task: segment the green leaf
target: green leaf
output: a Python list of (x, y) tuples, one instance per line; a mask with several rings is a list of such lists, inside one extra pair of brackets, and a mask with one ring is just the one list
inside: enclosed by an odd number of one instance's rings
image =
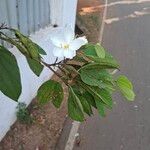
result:
[[(79, 86), (73, 85), (72, 87), (73, 89), (76, 94), (81, 96), (85, 98), (89, 104), (96, 108), (96, 106), (94, 98), (86, 89), (81, 86), (79, 85), (81, 84), (77, 84)], [(76, 77), (76, 82), (77, 80), (78, 79), (79, 81), (79, 83), (80, 83), (81, 79), (79, 78), (77, 78)]]
[(82, 87), (76, 84), (75, 84), (71, 86), (73, 90), (76, 95), (82, 95), (85, 91)]
[(100, 116), (104, 117), (105, 116), (105, 112), (104, 105), (99, 99), (95, 98), (96, 106), (98, 110)]
[(106, 53), (107, 54), (102, 46), (98, 43), (96, 45), (94, 44), (86, 44), (86, 45), (82, 47), (82, 50), (86, 56), (97, 57), (101, 58), (105, 58)]
[(118, 70), (119, 66), (119, 65), (115, 59), (108, 58), (104, 58), (102, 59), (101, 57), (101, 59), (98, 57), (90, 57), (90, 59), (96, 63), (99, 63), (101, 65), (106, 65), (104, 64), (115, 66)]
[(21, 85), (20, 73), (19, 70), (15, 56), (6, 49), (5, 47), (1, 46), (0, 47), (0, 88), (1, 92), (10, 98), (16, 101), (17, 101), (21, 93), (22, 88)]
[(101, 89), (97, 88), (96, 90), (98, 94), (99, 93), (100, 96), (99, 97), (103, 102), (104, 103), (112, 108), (113, 102), (112, 103), (112, 98), (110, 94), (107, 90), (103, 89)]
[(26, 57), (28, 63), (31, 70), (38, 76), (40, 76), (40, 75), (43, 70), (44, 66), (42, 64), (35, 60), (28, 57)]
[(105, 58), (105, 51), (103, 47), (102, 47), (99, 43), (95, 45), (95, 50), (97, 54), (98, 57), (101, 58)]
[(83, 82), (89, 85), (96, 86), (101, 85), (101, 82), (103, 81), (99, 80), (99, 76), (95, 74), (93, 74), (95, 73), (91, 71), (93, 70), (81, 70), (81, 71), (80, 75)]
[(112, 76), (105, 70), (104, 69), (100, 70), (93, 68), (89, 69), (81, 69), (80, 74), (82, 81), (87, 84), (93, 86), (99, 86), (100, 88), (104, 88), (109, 87), (107, 88), (112, 88), (112, 83), (111, 85), (112, 80)]
[(51, 80), (50, 80), (46, 82), (41, 85), (38, 91), (37, 98), (40, 104), (42, 104), (42, 105), (47, 103), (48, 102), (52, 100), (52, 104), (53, 103), (55, 107), (59, 108), (62, 102), (64, 94), (63, 96), (63, 90), (61, 84), (55, 81)]
[(90, 105), (86, 99), (85, 97), (78, 95), (78, 97), (82, 105), (84, 112), (90, 116), (91, 116), (92, 113), (93, 115), (92, 110), (92, 109)]
[(80, 92), (81, 91), (81, 87), (79, 87), (76, 85), (75, 85), (71, 87), (73, 88), (75, 94), (77, 95), (82, 105), (84, 112), (88, 114), (90, 116), (92, 113), (92, 109), (86, 98), (88, 97), (84, 97), (86, 96), (82, 94), (84, 93)]
[(112, 103), (113, 105), (112, 100), (110, 93), (105, 89), (101, 89), (97, 87), (89, 86), (83, 83), (80, 83), (81, 86), (89, 92), (92, 96), (97, 98), (98, 99), (99, 99), (110, 108), (112, 108)]
[(84, 52), (84, 53), (90, 60), (103, 65), (106, 64), (111, 64), (116, 66), (116, 68), (119, 68), (119, 64), (118, 63), (110, 53), (106, 52), (105, 54), (105, 58), (102, 58), (98, 57), (98, 56), (95, 50), (93, 48), (92, 50), (93, 46), (94, 46), (93, 44), (92, 48), (89, 48), (89, 47), (92, 47), (90, 46), (87, 48), (89, 49), (85, 49)]
[(119, 76), (116, 82), (118, 87), (119, 87), (119, 88), (121, 92), (125, 97), (127, 100), (132, 101), (134, 100), (135, 96), (134, 92), (133, 91), (133, 86), (131, 82), (129, 81), (127, 77), (123, 76)]
[(26, 48), (28, 52), (30, 57), (36, 60), (40, 60), (40, 56), (38, 50), (39, 49), (36, 49), (34, 45), (33, 45), (31, 40), (26, 36), (19, 32), (21, 31), (17, 30), (14, 30), (16, 36), (19, 40), (20, 43)]
[(130, 89), (125, 87), (120, 87), (120, 89), (122, 93), (125, 97), (127, 100), (132, 101), (134, 100), (135, 96), (134, 92)]
[(21, 33), (17, 30), (12, 30), (14, 31), (16, 36), (22, 44), (27, 50), (29, 54), (30, 57), (34, 59), (39, 61), (41, 58), (40, 54), (45, 55), (46, 55), (46, 53), (40, 46), (35, 43), (30, 39), (26, 36)]
[(128, 88), (132, 90), (133, 90), (133, 86), (131, 82), (132, 81), (129, 81), (127, 77), (122, 75), (120, 75), (117, 79), (117, 84)]
[(95, 50), (95, 45), (93, 44), (89, 44), (85, 45), (82, 49), (82, 50), (86, 56), (98, 56)]
[(96, 108), (96, 104), (93, 96), (87, 91), (83, 93), (83, 97), (87, 100), (87, 102), (95, 108)]
[(83, 108), (81, 103), (79, 99), (75, 93), (74, 92), (72, 88), (73, 87), (69, 87), (69, 91), (68, 104), (68, 113), (70, 117), (74, 120), (82, 122), (80, 121), (84, 121), (84, 117)]
[(82, 67), (81, 67), (79, 71), (84, 70), (89, 70), (93, 69), (94, 71), (94, 69), (98, 71), (96, 72), (98, 72), (103, 69), (117, 69), (118, 67), (118, 65), (113, 63), (104, 62), (100, 63), (97, 63), (93, 62), (94, 63), (90, 63), (86, 65), (85, 65)]
[(86, 44), (86, 45), (82, 47), (82, 52), (83, 52), (85, 56), (87, 56), (90, 60), (100, 64), (101, 65), (109, 64), (109, 66), (111, 65), (116, 67), (118, 70), (119, 66), (119, 65), (112, 55), (110, 53), (106, 52), (102, 52), (102, 56), (101, 57), (100, 51), (102, 50), (98, 50), (101, 49), (103, 50), (101, 51), (104, 51), (104, 49), (100, 47), (102, 46), (91, 44)]
[(115, 91), (115, 88), (114, 83), (115, 82), (111, 81), (104, 80), (102, 85), (98, 87), (101, 88), (102, 88), (106, 90), (111, 94)]
[(9, 37), (8, 37), (4, 39), (6, 40), (4, 41), (6, 41), (11, 44), (17, 47), (17, 48), (22, 54), (26, 56), (29, 55), (29, 54), (26, 48), (20, 43), (13, 39)]
[(108, 68), (115, 68), (115, 65), (109, 64), (105, 64), (101, 65), (98, 63), (91, 63), (89, 64), (84, 66), (80, 68), (79, 73), (80, 71), (80, 76), (83, 82), (89, 85), (93, 86), (97, 86), (101, 88), (107, 88), (111, 90), (114, 90), (112, 82), (113, 82), (113, 80), (111, 76), (112, 75), (108, 73), (105, 69)]
[(47, 53), (38, 45), (32, 41), (31, 41), (34, 46), (38, 51), (41, 55), (47, 55)]

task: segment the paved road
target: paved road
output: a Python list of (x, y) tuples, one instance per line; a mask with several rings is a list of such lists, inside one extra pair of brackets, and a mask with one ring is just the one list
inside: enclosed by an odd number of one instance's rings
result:
[(109, 50), (112, 54), (116, 56), (121, 65), (122, 73), (126, 74), (133, 82), (135, 87), (136, 97), (136, 101), (132, 103), (126, 102), (118, 93), (114, 97), (114, 102), (115, 100), (114, 109), (110, 112), (109, 110), (105, 118), (100, 118), (96, 115), (88, 119), (85, 123), (81, 125), (79, 130), (81, 141), (80, 146), (75, 146), (73, 150), (150, 150), (150, 0), (131, 0), (125, 1), (109, 0), (108, 12), (104, 34), (103, 39), (103, 46)]

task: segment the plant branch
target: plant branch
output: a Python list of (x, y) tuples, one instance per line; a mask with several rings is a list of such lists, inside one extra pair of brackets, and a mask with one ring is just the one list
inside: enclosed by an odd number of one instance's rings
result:
[[(42, 61), (41, 62), (48, 68), (55, 74), (68, 86), (68, 82), (67, 84), (66, 80), (63, 79), (61, 75), (54, 70), (51, 66), (52, 66), (52, 64), (47, 64), (46, 62)], [(55, 65), (53, 65), (53, 66), (54, 66)]]
[(47, 65), (52, 66), (54, 66), (66, 64), (66, 63), (68, 60), (69, 59), (65, 59), (58, 62), (56, 60), (58, 59), (56, 58), (55, 62), (51, 64), (47, 64)]
[(15, 30), (12, 28), (7, 26), (7, 24), (3, 23), (0, 25), (0, 30)]
[[(49, 64), (41, 60), (41, 61), (38, 62), (41, 63), (48, 68), (56, 75), (68, 86), (68, 82), (64, 79), (63, 79), (61, 75), (55, 71), (52, 67), (53, 67), (57, 66), (65, 76), (66, 74), (66, 73), (60, 66), (66, 63), (67, 61), (67, 59), (65, 59), (61, 61), (57, 62), (58, 60), (58, 58), (56, 58), (55, 62), (51, 64)], [(17, 41), (15, 41), (11, 38), (6, 35), (6, 34), (1, 31), (2, 30), (6, 29), (9, 30), (13, 30), (11, 31), (15, 30), (11, 28), (6, 26), (4, 22), (3, 24), (0, 25), (0, 39), (12, 44), (13, 45), (15, 45), (19, 50), (23, 48), (20, 44), (19, 46), (17, 42), (16, 44)], [(24, 52), (23, 54), (25, 55)]]

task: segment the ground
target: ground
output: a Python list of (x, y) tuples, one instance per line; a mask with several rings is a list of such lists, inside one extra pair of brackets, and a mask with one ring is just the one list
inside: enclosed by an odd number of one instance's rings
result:
[[(66, 101), (65, 99), (60, 109), (56, 109), (51, 103), (46, 104), (44, 107), (38, 107), (36, 99), (35, 99), (29, 107), (31, 114), (34, 118), (34, 123), (30, 125), (22, 124), (18, 121), (12, 126), (10, 130), (5, 137), (0, 143), (0, 150), (54, 150), (63, 128), (63, 125), (66, 119), (67, 110), (66, 105)], [(98, 41), (99, 33), (100, 26), (101, 20), (99, 19), (102, 11), (98, 6), (100, 5), (100, 0), (79, 0), (78, 6), (77, 21), (78, 26), (83, 30), (89, 41), (94, 42)], [(65, 98), (67, 98), (67, 91), (66, 94)], [(57, 80), (57, 79), (58, 78), (54, 77), (53, 78)]]
[(78, 8), (77, 19), (77, 23), (80, 28), (85, 32), (87, 37), (90, 42), (98, 42), (100, 29), (101, 23), (101, 19), (100, 19), (103, 13), (103, 9), (101, 8), (100, 10), (101, 0), (79, 0), (77, 10)]
[[(60, 135), (63, 127), (64, 121), (65, 121), (67, 112), (66, 107), (66, 100), (64, 99), (63, 103), (60, 109), (56, 109), (51, 103), (46, 104), (44, 107), (39, 107), (36, 99), (35, 98), (31, 104), (30, 103), (29, 109), (34, 119), (33, 123), (31, 125), (23, 124), (18, 121), (12, 126), (10, 131), (7, 134), (0, 144), (0, 150), (47, 150), (51, 150), (55, 149), (55, 146)], [(54, 76), (53, 79), (58, 80), (58, 78)], [(67, 97), (66, 92), (65, 93), (65, 97)]]

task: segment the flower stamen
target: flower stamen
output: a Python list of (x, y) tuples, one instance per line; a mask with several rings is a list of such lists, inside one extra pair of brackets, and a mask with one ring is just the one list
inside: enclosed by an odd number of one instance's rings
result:
[(61, 48), (65, 49), (69, 49), (69, 44), (61, 44)]
[(64, 49), (69, 49), (69, 44), (65, 44), (67, 45), (64, 45)]

